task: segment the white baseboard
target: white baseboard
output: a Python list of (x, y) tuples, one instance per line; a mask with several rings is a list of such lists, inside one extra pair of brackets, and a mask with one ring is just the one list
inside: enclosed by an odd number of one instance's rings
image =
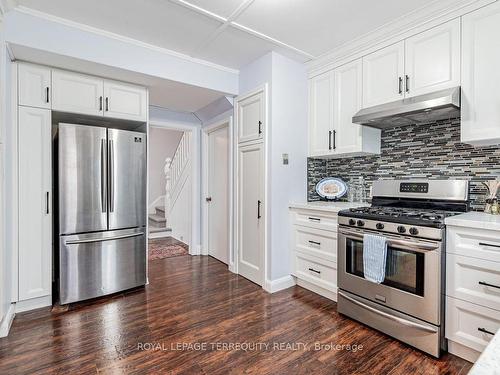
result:
[(192, 255), (201, 255), (201, 246), (199, 243), (198, 245), (190, 246), (189, 249), (189, 254)]
[(170, 237), (172, 236), (172, 232), (170, 231), (165, 231), (161, 232), (155, 232), (149, 233), (148, 238), (150, 239), (163, 238)]
[(295, 279), (291, 275), (287, 275), (287, 276), (274, 280), (266, 280), (264, 286), (264, 290), (265, 290), (269, 293), (274, 293), (291, 287), (296, 285)]
[(15, 307), (15, 312), (18, 313), (32, 310), (44, 307), (47, 307), (52, 305), (52, 296), (50, 295), (48, 296), (40, 297), (27, 300), (21, 301), (16, 302)]
[(302, 287), (331, 300), (337, 302), (337, 293), (323, 288), (304, 280), (300, 279), (299, 280), (298, 277), (296, 282), (298, 286)]
[(11, 326), (15, 316), (15, 304), (11, 303), (0, 325), (0, 337), (4, 337), (8, 336), (10, 329)]
[(475, 363), (479, 357), (481, 353), (475, 350), (458, 343), (453, 341), (448, 340), (448, 352), (459, 357), (464, 359), (470, 362)]

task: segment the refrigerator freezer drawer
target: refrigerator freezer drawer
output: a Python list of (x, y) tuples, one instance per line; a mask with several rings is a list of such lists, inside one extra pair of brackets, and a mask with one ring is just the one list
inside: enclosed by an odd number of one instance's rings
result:
[(59, 265), (60, 269), (59, 276), (59, 296), (61, 304), (65, 304), (97, 297), (136, 287), (146, 283), (146, 243), (145, 228), (134, 229), (66, 236), (60, 236)]

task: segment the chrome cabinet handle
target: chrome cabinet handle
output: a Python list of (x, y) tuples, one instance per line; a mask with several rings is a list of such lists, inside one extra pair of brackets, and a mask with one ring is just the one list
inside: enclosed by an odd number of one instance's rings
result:
[(309, 271), (319, 274), (321, 274), (321, 271), (313, 269), (314, 268), (308, 268)]
[(478, 331), (491, 335), (495, 335), (495, 333), (488, 330), (484, 328), (480, 327), (479, 329), (478, 327)]
[(414, 328), (428, 332), (435, 333), (437, 332), (437, 329), (432, 328), (392, 315), (367, 305), (352, 298), (339, 291), (338, 294), (352, 303), (371, 312), (409, 327)]
[(49, 89), (50, 91), (49, 87), (46, 87), (46, 103), (49, 103), (49, 95), (50, 97), (49, 93)]
[(320, 222), (321, 220), (320, 218), (308, 217), (309, 220), (312, 221)]
[(258, 206), (257, 209), (257, 219), (260, 219), (261, 217), (261, 206), (262, 202), (259, 200), (258, 199), (257, 206)]
[(262, 133), (262, 121), (259, 121), (258, 124), (258, 134), (261, 135)]
[(333, 150), (337, 149), (336, 148), (336, 130), (333, 130)]
[(105, 100), (106, 105), (106, 109), (104, 110), (109, 111), (109, 99), (107, 96)]
[(401, 95), (403, 92), (403, 87), (402, 89), (403, 81), (402, 77), (398, 77), (398, 93)]
[(308, 242), (311, 244), (318, 245), (316, 246), (321, 246), (321, 243), (316, 241), (309, 240)]
[(50, 199), (49, 194), (50, 194), (48, 190), (46, 193), (46, 212), (44, 212), (48, 215), (50, 212), (49, 206), (50, 204)]
[(482, 281), (477, 282), (481, 285), (495, 288), (500, 289), (500, 286), (495, 285), (491, 284), (488, 283), (483, 281)]
[(145, 234), (143, 233), (145, 232), (140, 232), (136, 233), (118, 236), (106, 238), (85, 239), (80, 240), (68, 241), (65, 242), (66, 245), (70, 245), (88, 243), (102, 242), (128, 238), (137, 237)]
[(103, 98), (101, 95), (99, 98), (99, 111), (102, 111), (103, 109)]
[(479, 245), (482, 246), (486, 246), (491, 247), (500, 248), (500, 245), (491, 244), (480, 242), (479, 241)]
[(329, 145), (328, 148), (330, 151), (332, 148), (332, 131), (329, 131), (328, 136)]
[(409, 83), (410, 79), (409, 75), (405, 75), (406, 83), (405, 81), (406, 91), (408, 94), (410, 91), (410, 85)]

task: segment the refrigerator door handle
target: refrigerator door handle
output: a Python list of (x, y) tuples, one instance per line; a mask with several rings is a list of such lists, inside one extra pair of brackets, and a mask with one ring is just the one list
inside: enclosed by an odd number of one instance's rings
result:
[(101, 198), (102, 212), (106, 214), (107, 208), (107, 195), (106, 190), (107, 192), (106, 183), (106, 177), (107, 171), (106, 164), (106, 139), (102, 139), (101, 142)]
[(131, 238), (132, 237), (136, 237), (144, 235), (144, 232), (139, 232), (137, 233), (129, 234), (112, 237), (106, 238), (99, 238), (87, 239), (68, 241), (65, 242), (66, 245), (71, 245), (87, 243), (101, 242), (110, 241), (121, 239)]
[(113, 140), (110, 139), (109, 142), (108, 162), (109, 168), (109, 176), (108, 180), (109, 184), (109, 213), (114, 212), (114, 149)]

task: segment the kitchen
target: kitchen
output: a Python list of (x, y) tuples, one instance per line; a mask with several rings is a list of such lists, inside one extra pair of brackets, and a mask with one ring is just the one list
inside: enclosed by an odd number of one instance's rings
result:
[[(291, 21), (304, 9), (246, 0), (231, 12), (203, 2), (153, 1), (142, 10), (163, 28), (161, 14), (195, 18), (208, 30), (204, 55), (194, 47), (190, 57), (133, 40), (133, 30), (124, 30), (118, 20), (112, 32), (102, 30), (87, 8), (50, 2), (46, 6), (20, 0), (18, 6), (2, 6), (5, 46), (2, 77), (10, 77), (9, 90), (3, 89), (2, 108), (10, 108), (2, 123), (16, 123), (3, 129), (4, 169), (4, 246), (7, 251), (2, 259), (2, 333), (0, 367), (7, 371), (29, 372), (55, 366), (49, 358), (22, 365), (14, 350), (29, 339), (27, 327), (45, 326), (56, 318), (68, 322), (88, 310), (90, 322), (104, 321), (97, 335), (105, 341), (108, 330), (126, 337), (116, 344), (120, 353), (133, 346), (137, 357), (117, 358), (106, 345), (87, 352), (93, 359), (79, 371), (118, 369), (126, 373), (145, 365), (145, 371), (229, 372), (231, 366), (241, 372), (258, 368), (262, 373), (299, 372), (288, 354), (308, 363), (304, 368), (332, 372), (410, 372), (417, 366), (432, 372), (477, 373), (489, 363), (500, 327), (498, 233), (500, 226), (495, 182), (500, 174), (500, 139), (497, 86), (498, 45), (500, 7), (494, 0), (429, 2), (422, 6), (403, 1), (398, 9), (390, 0), (372, 21), (365, 11), (363, 33), (343, 24), (344, 40), (314, 31), (325, 38), (287, 39), (290, 32), (255, 19), (285, 13)], [(147, 162), (148, 133), (152, 123), (186, 123), (190, 117), (194, 152), (190, 254), (154, 264), (146, 261), (147, 237), (147, 177), (139, 175), (145, 169), (133, 160)], [(203, 129), (223, 121), (230, 125), (227, 266), (207, 255), (205, 222), (211, 202), (205, 191)], [(64, 197), (64, 169), (52, 175), (52, 162), (79, 164), (92, 151), (97, 161), (96, 178), (84, 189), (94, 201), (84, 207), (97, 208), (104, 221), (97, 227), (63, 228), (65, 207), (52, 204)], [(76, 257), (84, 267), (68, 266), (69, 276), (56, 267), (58, 238), (83, 250), (85, 242), (98, 240), (110, 244), (107, 231), (124, 229), (132, 244), (117, 249), (133, 251), (134, 256), (102, 256), (107, 252), (91, 244), (91, 259), (102, 257), (98, 266)], [(65, 156), (64, 130), (74, 134), (81, 124), (100, 133), (101, 144), (75, 155), (79, 147), (74, 137)], [(124, 157), (137, 168), (137, 176), (115, 156), (118, 145), (113, 132), (133, 133), (129, 147), (144, 146), (138, 158)], [(361, 1), (352, 6), (324, 4), (306, 9), (313, 24), (328, 10), (336, 17), (355, 10)], [(227, 343), (235, 344), (212, 352), (187, 345), (179, 360), (159, 348), (182, 344)], [(223, 38), (243, 37), (259, 39), (258, 53), (249, 48), (235, 59), (238, 44)], [(271, 343), (249, 357), (240, 344)], [(123, 209), (123, 219), (134, 217), (133, 222), (112, 224), (114, 210)], [(382, 349), (386, 345), (404, 359), (395, 364)], [(63, 331), (79, 343), (83, 336), (68, 325)], [(65, 298), (65, 287), (56, 280), (72, 281), (71, 298)], [(50, 42), (62, 29), (67, 40), (61, 45)], [(42, 133), (29, 132), (33, 124), (47, 124)], [(85, 295), (89, 280), (98, 280), (93, 290)], [(63, 305), (63, 312), (49, 311), (53, 303)], [(33, 215), (30, 208), (40, 206), (42, 215)], [(80, 186), (67, 198), (80, 197)], [(101, 349), (109, 362), (98, 362)], [(101, 276), (91, 276), (95, 268), (104, 270)], [(173, 303), (178, 299), (186, 302), (181, 309)], [(346, 328), (358, 333), (350, 340)], [(111, 269), (124, 276), (112, 279)], [(126, 11), (137, 8), (127, 1)], [(32, 171), (47, 171), (47, 178)], [(79, 48), (77, 40), (92, 49)], [(384, 360), (372, 362), (379, 353)]]

